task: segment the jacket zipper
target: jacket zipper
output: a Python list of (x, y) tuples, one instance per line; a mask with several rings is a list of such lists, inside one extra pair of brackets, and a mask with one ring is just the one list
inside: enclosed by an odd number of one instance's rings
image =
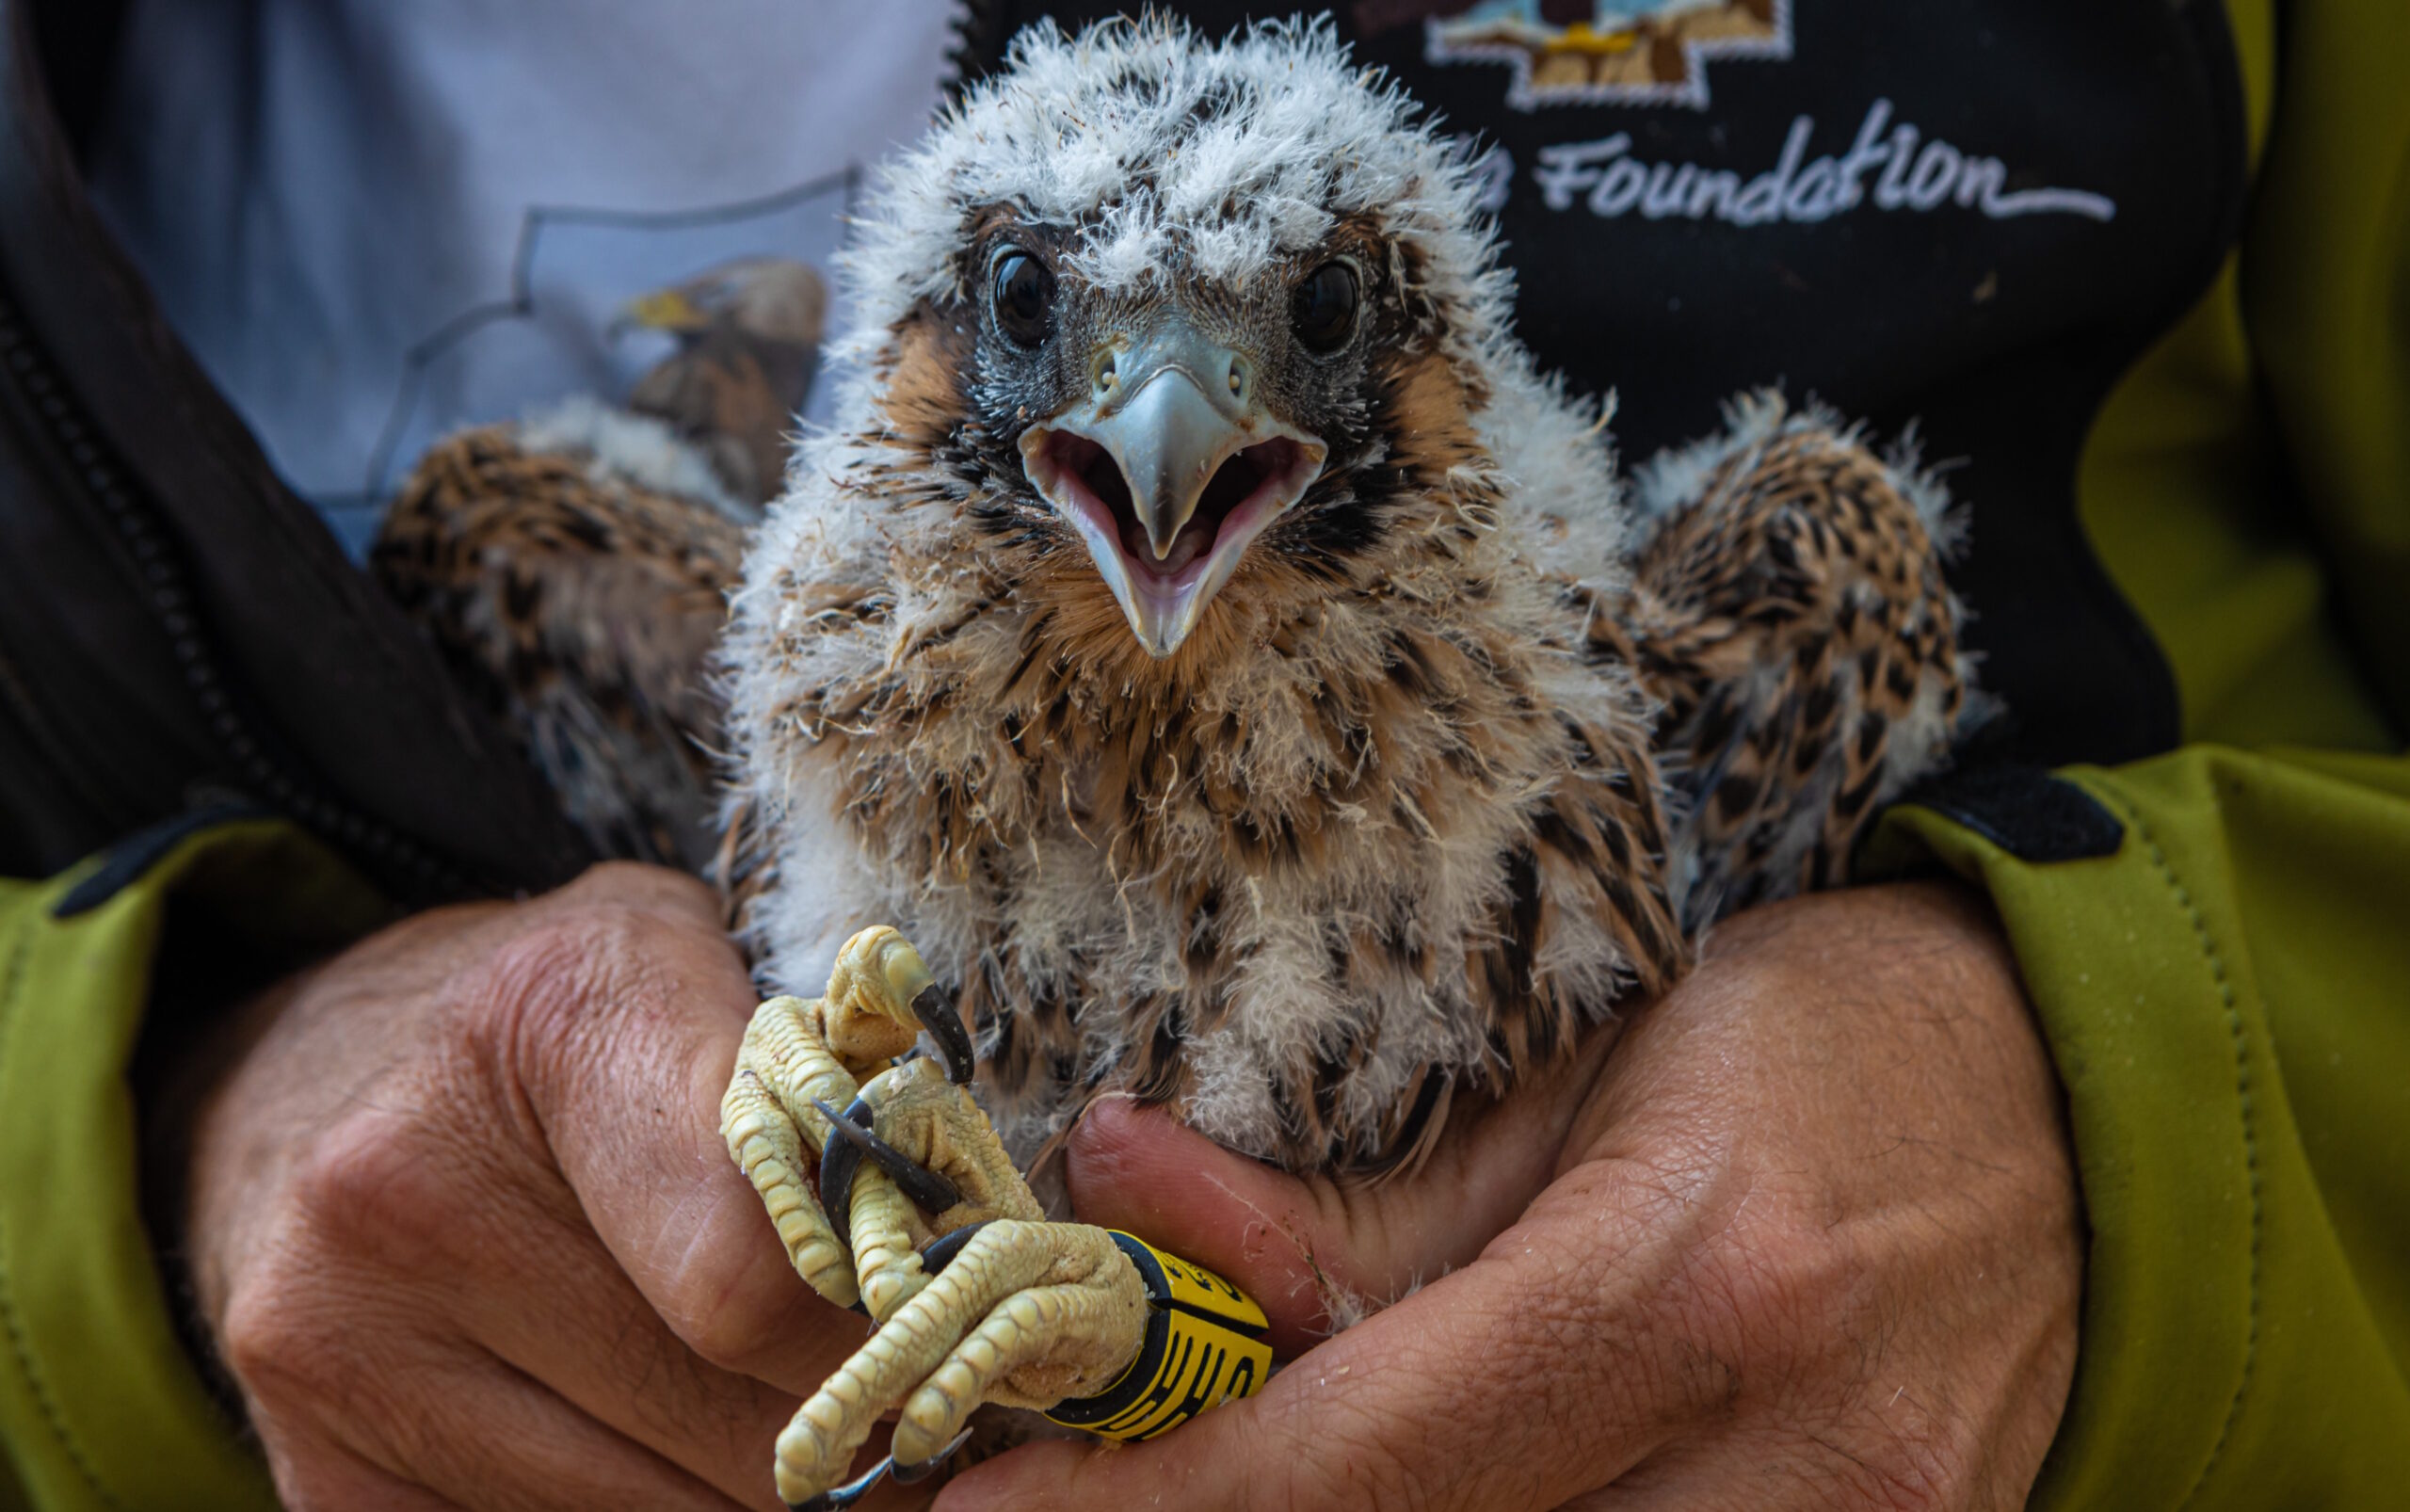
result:
[(263, 734), (266, 722), (238, 684), (225, 676), (202, 629), (181, 550), (82, 409), (26, 324), (12, 295), (0, 290), (0, 370), (17, 389), (24, 410), (67, 466), (52, 468), (60, 485), (80, 490), (115, 529), (141, 575), (138, 587), (153, 619), (169, 638), (173, 656), (218, 748), (257, 796), (389, 881), (406, 878), (409, 892), (421, 896), (508, 892), (491, 880), (474, 881), (458, 868), (389, 825), (331, 796)]

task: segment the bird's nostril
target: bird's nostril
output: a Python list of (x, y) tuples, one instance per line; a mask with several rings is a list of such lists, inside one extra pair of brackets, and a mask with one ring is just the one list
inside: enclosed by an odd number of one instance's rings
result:
[(1245, 384), (1245, 377), (1243, 365), (1239, 359), (1231, 358), (1229, 367), (1227, 380), (1229, 393), (1234, 396), (1243, 396)]
[(1096, 379), (1096, 386), (1101, 391), (1110, 390), (1117, 381), (1116, 356), (1109, 350), (1099, 364)]

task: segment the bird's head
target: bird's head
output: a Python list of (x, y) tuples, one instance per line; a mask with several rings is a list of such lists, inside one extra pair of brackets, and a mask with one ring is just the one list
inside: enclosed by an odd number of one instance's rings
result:
[(1257, 290), (1181, 289), (1174, 277), (1118, 298), (1073, 274), (1055, 274), (1035, 228), (1008, 227), (989, 257), (986, 318), (996, 338), (985, 362), (992, 399), (1033, 416), (1017, 443), (1027, 485), (1077, 535), (1144, 650), (1160, 659), (1177, 651), (1258, 539), (1298, 505), (1345, 442), (1348, 409), (1360, 410), (1363, 265), (1343, 253)]
[(822, 277), (809, 265), (787, 259), (764, 256), (741, 259), (720, 265), (683, 282), (651, 291), (623, 306), (613, 328), (663, 330), (687, 342), (716, 328), (726, 328), (759, 339), (809, 348), (821, 341), (827, 307), (827, 291)]
[(1043, 23), (1017, 40), (1004, 71), (972, 88), (878, 186), (849, 265), (873, 426), (946, 473), (963, 551), (1006, 571), (1018, 596), (1098, 647), (1113, 639), (1137, 662), (1213, 658), (1316, 603), (1380, 583), (1397, 552), (1436, 550), (1482, 501), (1488, 466), (1473, 423), (1505, 337), (1507, 292), (1466, 155), (1374, 72), (1354, 66), (1326, 25), (1262, 24), (1215, 44), (1170, 21), (1107, 22), (1068, 38)]

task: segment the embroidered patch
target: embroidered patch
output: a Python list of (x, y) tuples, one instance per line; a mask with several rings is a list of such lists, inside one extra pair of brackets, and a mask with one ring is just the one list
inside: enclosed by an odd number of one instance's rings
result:
[(1425, 60), (1435, 65), (1468, 63), (1506, 64), (1513, 72), (1506, 103), (1526, 112), (1544, 105), (1667, 104), (1703, 108), (1709, 104), (1708, 62), (1719, 58), (1788, 59), (1791, 53), (1791, 0), (1486, 0), (1425, 21)]

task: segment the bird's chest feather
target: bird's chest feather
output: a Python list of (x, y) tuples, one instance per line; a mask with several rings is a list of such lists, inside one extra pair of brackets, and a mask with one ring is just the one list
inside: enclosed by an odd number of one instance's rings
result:
[(822, 741), (815, 762), (889, 885), (885, 906), (956, 978), (984, 1037), (986, 1087), (1014, 1142), (1034, 1149), (1096, 1094), (1120, 1090), (1169, 1103), (1222, 1143), (1292, 1166), (1362, 1169), (1416, 1155), (1459, 1093), (1492, 1093), (1559, 1053), (1633, 983), (1654, 988), (1679, 968), (1685, 947), (1665, 906), (1657, 780), (1631, 695), (1614, 670), (1528, 651), (1506, 632), (1459, 618), (1340, 612), (1250, 644), (1217, 675), (1179, 684), (1101, 685), (1069, 661), (1027, 665), (1010, 653), (1028, 628), (1002, 616), (915, 656), (882, 659), (876, 714)]

